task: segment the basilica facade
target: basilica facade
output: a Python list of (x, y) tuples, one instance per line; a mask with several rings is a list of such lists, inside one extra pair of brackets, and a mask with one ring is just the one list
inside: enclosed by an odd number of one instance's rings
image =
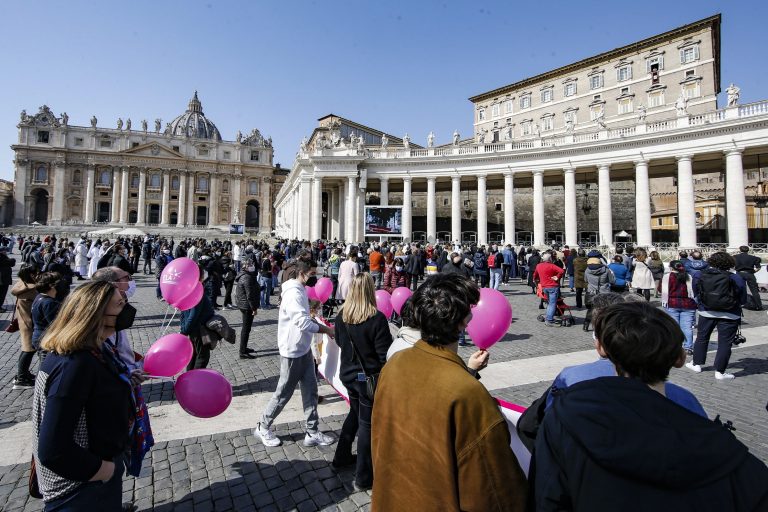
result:
[(273, 228), (273, 199), (285, 176), (273, 166), (272, 138), (265, 138), (256, 128), (246, 135), (238, 132), (234, 141), (225, 141), (214, 123), (205, 115), (196, 91), (185, 111), (163, 127), (161, 119), (137, 123), (119, 118), (113, 128), (103, 127), (95, 116), (90, 119), (90, 126), (70, 126), (67, 112), (56, 116), (48, 106), (42, 106), (36, 114), (30, 115), (22, 111), (18, 125), (18, 143), (12, 146), (15, 156), (14, 223), (24, 225), (36, 223), (52, 225), (103, 224), (119, 226), (131, 225), (140, 226), (211, 228), (224, 227), (232, 223), (244, 223), (250, 232), (270, 233)]

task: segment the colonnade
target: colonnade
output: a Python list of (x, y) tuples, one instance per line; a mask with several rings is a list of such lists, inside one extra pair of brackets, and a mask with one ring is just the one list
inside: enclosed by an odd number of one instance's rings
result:
[[(504, 185), (504, 242), (515, 243), (514, 185), (516, 176), (532, 176), (533, 196), (533, 246), (544, 246), (546, 229), (544, 179), (559, 173), (562, 177), (563, 191), (562, 203), (565, 228), (565, 244), (578, 245), (577, 222), (576, 168), (569, 166), (561, 169), (543, 169), (476, 172), (460, 174), (451, 172), (415, 174), (372, 174), (369, 179), (379, 179), (381, 205), (389, 205), (390, 183), (394, 180), (403, 180), (402, 227), (404, 239), (412, 239), (412, 186), (414, 180), (425, 180), (427, 195), (427, 239), (437, 239), (436, 190), (437, 180), (450, 175), (451, 185), (451, 240), (461, 241), (461, 179), (475, 178), (478, 201), (476, 215), (478, 244), (488, 244), (486, 191), (488, 178), (502, 174)], [(322, 237), (323, 215), (330, 215), (328, 237), (351, 241), (363, 240), (365, 190), (360, 190), (357, 173), (312, 175), (305, 173), (280, 211), (293, 216), (279, 219), (290, 231), (293, 236), (304, 239), (318, 239)], [(741, 149), (724, 150), (725, 159), (727, 236), (731, 248), (748, 244), (747, 219)], [(680, 248), (692, 248), (697, 245), (695, 200), (693, 174), (693, 154), (684, 154), (676, 157), (676, 167)], [(649, 160), (640, 158), (633, 162), (635, 187), (636, 236), (635, 244), (648, 247), (652, 242)], [(614, 245), (613, 217), (610, 189), (612, 167), (626, 162), (603, 161), (595, 164), (598, 188), (598, 246)], [(328, 192), (329, 206), (325, 212), (322, 207), (322, 194)]]

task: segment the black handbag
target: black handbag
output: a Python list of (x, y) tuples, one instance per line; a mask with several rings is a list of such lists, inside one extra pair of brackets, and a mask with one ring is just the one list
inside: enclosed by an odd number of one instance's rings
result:
[(362, 369), (365, 376), (366, 390), (366, 395), (369, 400), (373, 401), (380, 374), (378, 373), (373, 374), (368, 372), (364, 364), (346, 323), (342, 321), (346, 332), (349, 338), (349, 340), (358, 363)]

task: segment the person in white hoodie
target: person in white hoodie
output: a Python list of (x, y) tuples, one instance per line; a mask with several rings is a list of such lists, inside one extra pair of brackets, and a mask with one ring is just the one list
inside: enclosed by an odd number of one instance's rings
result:
[(311, 344), (314, 334), (319, 332), (333, 337), (334, 332), (333, 328), (317, 323), (311, 318), (305, 286), (313, 286), (317, 281), (316, 262), (297, 260), (295, 264), (296, 275), (283, 283), (282, 287), (278, 321), (278, 347), (280, 355), (280, 374), (276, 390), (268, 403), (254, 434), (266, 446), (275, 447), (283, 443), (272, 431), (271, 426), (292, 396), (297, 384), (300, 386), (306, 422), (304, 446), (328, 446), (336, 440), (318, 430), (318, 391), (314, 360), (311, 350)]

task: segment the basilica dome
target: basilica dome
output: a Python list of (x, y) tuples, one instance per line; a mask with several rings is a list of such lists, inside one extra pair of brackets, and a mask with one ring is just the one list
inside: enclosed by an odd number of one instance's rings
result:
[(172, 136), (189, 137), (203, 139), (210, 139), (216, 141), (221, 141), (222, 139), (219, 131), (213, 122), (206, 118), (203, 112), (202, 106), (195, 91), (193, 98), (189, 102), (187, 111), (180, 115), (167, 125), (164, 133)]

